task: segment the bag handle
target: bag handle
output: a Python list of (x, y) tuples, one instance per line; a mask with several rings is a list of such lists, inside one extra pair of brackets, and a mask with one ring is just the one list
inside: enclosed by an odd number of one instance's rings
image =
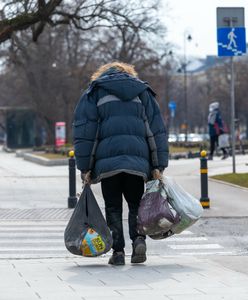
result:
[(88, 204), (87, 189), (90, 189), (90, 185), (88, 184), (84, 184), (83, 189), (83, 193), (82, 191), (81, 197), (85, 197), (85, 199), (82, 199), (83, 203), (82, 204), (82, 212), (83, 216), (82, 217), (85, 221), (84, 223), (88, 225)]
[(99, 141), (99, 137), (100, 121), (101, 123), (100, 118), (99, 118), (97, 122), (97, 128), (94, 142), (90, 157), (89, 168), (89, 170), (92, 170), (94, 166), (95, 160), (95, 156), (97, 148)]

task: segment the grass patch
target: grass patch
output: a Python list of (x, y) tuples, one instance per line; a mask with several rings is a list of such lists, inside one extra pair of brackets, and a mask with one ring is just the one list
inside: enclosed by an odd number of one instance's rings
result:
[(234, 173), (236, 174), (231, 173), (229, 174), (217, 175), (210, 177), (212, 178), (223, 181), (237, 185), (248, 188), (248, 173)]
[(36, 156), (38, 156), (48, 159), (63, 159), (67, 158), (66, 156), (61, 154), (55, 153), (35, 153)]
[(182, 153), (186, 152), (188, 153), (189, 151), (193, 152), (193, 153), (201, 151), (199, 149), (199, 147), (187, 147), (173, 146), (169, 146), (169, 152), (172, 153)]

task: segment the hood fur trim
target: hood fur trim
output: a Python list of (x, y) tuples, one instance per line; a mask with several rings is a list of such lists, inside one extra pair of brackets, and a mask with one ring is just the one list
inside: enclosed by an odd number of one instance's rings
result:
[(94, 72), (92, 76), (91, 77), (91, 81), (93, 81), (100, 77), (101, 75), (110, 69), (113, 68), (117, 69), (118, 71), (127, 73), (135, 77), (137, 77), (138, 74), (137, 73), (135, 70), (134, 66), (132, 65), (121, 62), (116, 61), (116, 62), (109, 63), (102, 66)]

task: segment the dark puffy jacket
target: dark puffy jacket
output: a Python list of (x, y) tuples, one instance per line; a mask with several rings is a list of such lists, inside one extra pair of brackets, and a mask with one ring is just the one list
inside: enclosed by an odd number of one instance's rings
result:
[[(99, 182), (103, 178), (109, 177), (119, 173), (124, 172), (141, 176), (146, 180), (150, 178), (151, 169), (156, 168), (162, 170), (168, 166), (168, 148), (166, 130), (158, 105), (154, 97), (154, 93), (148, 85), (140, 80), (125, 73), (111, 69), (96, 80), (92, 82), (88, 89), (85, 91), (75, 109), (73, 126), (74, 138), (74, 144), (77, 168), (84, 173), (91, 169), (93, 183)], [(146, 115), (152, 132), (155, 138), (157, 161), (157, 165), (152, 165), (150, 151), (147, 140), (147, 132), (144, 120), (143, 108), (145, 108)], [(91, 155), (95, 151), (95, 158)], [(98, 132), (98, 138), (96, 143), (97, 130)], [(92, 161), (94, 162), (92, 169), (91, 166)], [(92, 150), (96, 147), (96, 151)]]

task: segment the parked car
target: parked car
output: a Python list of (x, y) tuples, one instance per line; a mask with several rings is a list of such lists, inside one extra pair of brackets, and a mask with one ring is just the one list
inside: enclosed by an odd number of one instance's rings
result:
[(177, 135), (175, 134), (169, 134), (168, 138), (168, 142), (176, 142), (177, 140)]
[(187, 136), (183, 133), (181, 133), (177, 135), (177, 141), (179, 142), (183, 142), (187, 139), (185, 137)]
[[(187, 141), (190, 142), (201, 142), (205, 141), (210, 138), (202, 134), (194, 133), (188, 133), (187, 137)], [(180, 133), (179, 135), (178, 133), (177, 140), (178, 142), (182, 142), (186, 141), (186, 134), (184, 133)]]
[(196, 133), (189, 133), (188, 135), (188, 139), (186, 139), (190, 142), (202, 142), (203, 140), (202, 136), (200, 134)]

